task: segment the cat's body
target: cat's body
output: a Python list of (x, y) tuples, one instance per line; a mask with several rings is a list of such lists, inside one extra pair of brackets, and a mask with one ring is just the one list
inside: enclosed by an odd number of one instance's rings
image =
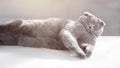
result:
[[(78, 20), (74, 21), (70, 20), (66, 20), (58, 18), (51, 18), (44, 20), (17, 20), (9, 23), (5, 25), (0, 25), (0, 44), (16, 44), (20, 46), (36, 47), (40, 47), (56, 49), (64, 50), (68, 50), (68, 49), (74, 52), (78, 55), (83, 58), (88, 57), (91, 55), (92, 50), (89, 49), (93, 49), (94, 46), (96, 41), (96, 38), (102, 33), (104, 25), (104, 22), (103, 22), (93, 15), (89, 13), (84, 13)], [(93, 25), (98, 25), (95, 27), (93, 27)], [(91, 22), (93, 23), (88, 23), (88, 21)], [(89, 27), (90, 25), (90, 29)]]

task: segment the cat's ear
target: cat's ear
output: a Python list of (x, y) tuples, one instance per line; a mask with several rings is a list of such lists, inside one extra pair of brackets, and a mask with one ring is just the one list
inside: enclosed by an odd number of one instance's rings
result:
[(98, 19), (98, 22), (102, 25), (100, 26), (105, 26), (106, 25), (104, 21), (100, 19)]
[(91, 13), (86, 11), (85, 11), (83, 14), (84, 16), (91, 17), (96, 16)]

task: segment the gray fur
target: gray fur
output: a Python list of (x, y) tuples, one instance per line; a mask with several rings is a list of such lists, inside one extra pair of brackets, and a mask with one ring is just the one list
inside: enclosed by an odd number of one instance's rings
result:
[(76, 53), (79, 57), (84, 58), (86, 58), (90, 56), (93, 50), (94, 44), (95, 46), (96, 39), (100, 36), (103, 31), (105, 24), (103, 21), (92, 14), (88, 12), (84, 12), (84, 14), (79, 18), (75, 21), (62, 19), (58, 18), (51, 18), (44, 20), (17, 20), (9, 23), (5, 25), (0, 25), (0, 44), (16, 44), (20, 46), (37, 47), (49, 48), (56, 49), (65, 50), (69, 50)]

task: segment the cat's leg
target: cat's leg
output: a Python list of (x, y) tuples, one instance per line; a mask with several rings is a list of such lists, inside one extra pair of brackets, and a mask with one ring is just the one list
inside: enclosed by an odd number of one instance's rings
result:
[(80, 46), (83, 50), (85, 53), (87, 58), (91, 56), (94, 46), (95, 45), (89, 45), (91, 44), (82, 43), (84, 44), (80, 44), (82, 45)]
[(82, 48), (80, 48), (78, 43), (74, 36), (71, 34), (72, 33), (67, 30), (64, 30), (60, 32), (60, 37), (63, 43), (66, 47), (67, 48), (71, 51), (76, 53), (80, 58), (86, 58), (86, 55)]
[(4, 33), (13, 32), (19, 29), (20, 25), (22, 24), (22, 20), (14, 20), (16, 21), (8, 22), (10, 23), (0, 25), (0, 33)]
[(13, 21), (6, 24), (0, 25), (0, 45), (16, 45), (18, 41), (18, 36), (17, 35), (19, 32), (19, 26), (21, 25), (22, 21), (20, 20), (15, 20), (17, 21)]

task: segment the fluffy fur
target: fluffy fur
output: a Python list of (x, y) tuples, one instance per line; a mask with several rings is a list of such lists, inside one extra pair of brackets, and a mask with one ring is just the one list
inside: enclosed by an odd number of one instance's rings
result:
[(100, 36), (103, 31), (105, 24), (103, 21), (92, 14), (88, 12), (84, 12), (84, 14), (79, 18), (75, 21), (62, 19), (58, 18), (51, 18), (44, 20), (19, 20), (13, 21), (9, 23), (4, 25), (0, 25), (0, 44), (4, 45), (7, 44), (16, 44), (20, 46), (36, 47), (40, 47), (56, 49), (65, 50), (69, 50), (76, 53), (79, 57), (84, 58), (86, 58), (90, 56), (93, 50), (94, 44), (95, 46), (96, 39)]

